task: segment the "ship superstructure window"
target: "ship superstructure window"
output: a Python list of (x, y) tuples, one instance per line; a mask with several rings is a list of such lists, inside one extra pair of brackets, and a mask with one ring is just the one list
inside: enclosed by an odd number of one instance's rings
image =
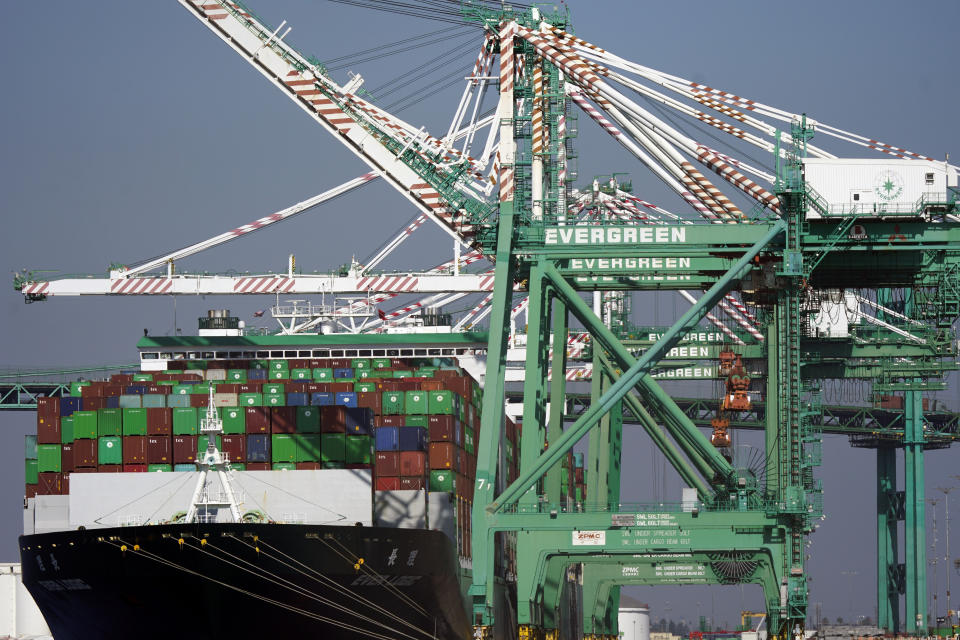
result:
[(213, 359), (214, 357), (214, 352), (203, 352), (202, 354), (202, 358), (205, 359)]
[(308, 350), (302, 350), (298, 351), (298, 357), (303, 358), (308, 358), (311, 356), (311, 352)]
[(456, 350), (452, 349), (444, 348), (446, 349), (442, 349), (442, 354), (445, 355), (454, 355)]
[(331, 350), (330, 352), (330, 356), (333, 357), (344, 357), (344, 353), (343, 350)]
[(386, 355), (389, 356), (395, 357), (399, 356), (399, 350), (395, 349), (391, 349), (387, 350)]
[(279, 350), (275, 350), (270, 352), (270, 358), (282, 358), (283, 356), (283, 352)]
[(365, 350), (359, 350), (358, 355), (359, 353), (359, 357), (369, 357), (373, 354), (371, 354), (371, 350), (367, 349), (363, 349)]
[(259, 358), (269, 358), (269, 352), (267, 351), (257, 351), (256, 353), (256, 357)]
[(161, 352), (160, 355), (160, 359), (163, 359), (168, 360), (172, 359), (172, 353), (168, 352)]
[(229, 358), (233, 359), (237, 359), (242, 357), (242, 352), (240, 351), (233, 351), (229, 352)]
[(437, 356), (441, 355), (441, 349), (436, 348), (432, 348), (428, 350), (428, 355)]
[(401, 349), (400, 352), (400, 356), (413, 356), (414, 354), (413, 350), (411, 349)]
[(225, 359), (229, 356), (227, 356), (227, 352), (216, 352), (215, 354), (215, 358), (218, 359)]
[(358, 351), (355, 349), (347, 349), (349, 350), (345, 350), (345, 357), (358, 357)]
[(376, 357), (379, 356), (385, 356), (386, 354), (386, 350), (380, 349), (374, 349), (376, 350), (372, 350), (372, 356)]
[(293, 350), (288, 350), (284, 352), (284, 357), (287, 358), (296, 358), (297, 356), (297, 351)]
[(925, 184), (928, 185), (933, 185), (934, 183), (934, 173), (926, 173), (925, 176)]
[(855, 201), (859, 201), (860, 199), (860, 194), (858, 193), (854, 193), (853, 196), (853, 200)]
[(331, 351), (323, 349), (319, 349), (321, 350), (314, 350), (313, 354), (315, 358), (316, 357), (321, 358), (329, 357)]
[(145, 352), (141, 353), (141, 359), (144, 360), (154, 360), (158, 359), (158, 354), (155, 352)]

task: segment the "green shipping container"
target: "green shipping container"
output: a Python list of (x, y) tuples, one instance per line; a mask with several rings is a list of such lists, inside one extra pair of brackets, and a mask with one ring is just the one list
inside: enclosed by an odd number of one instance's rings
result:
[(416, 390), (405, 392), (405, 412), (408, 414), (428, 414), (428, 399), (427, 392)]
[(263, 406), (263, 401), (262, 394), (258, 393), (240, 393), (238, 396), (238, 402), (241, 407), (252, 406)]
[(172, 472), (172, 465), (168, 464), (148, 464), (148, 472)]
[(372, 364), (370, 359), (364, 358), (357, 358), (351, 360), (351, 367), (358, 370), (364, 370), (372, 368)]
[(198, 434), (199, 417), (197, 408), (185, 408), (181, 407), (172, 409), (172, 426), (174, 435), (194, 435)]
[(250, 369), (258, 369), (260, 370), (269, 369), (269, 365), (270, 361), (266, 359), (255, 359), (248, 362)]
[(475, 454), (475, 437), (474, 432), (470, 429), (465, 429), (464, 434), (464, 448), (467, 452), (471, 454)]
[(286, 380), (290, 378), (289, 370), (285, 369), (271, 369), (268, 374), (268, 378), (271, 380)]
[[(116, 408), (104, 408), (98, 410), (98, 436), (141, 435), (139, 434), (123, 434), (123, 418), (122, 409)], [(134, 409), (134, 411), (141, 411), (145, 413), (145, 409)]]
[(137, 373), (139, 374), (134, 374), (132, 378), (133, 382), (153, 382), (153, 374), (147, 373)]
[(190, 385), (191, 389), (190, 394), (195, 395), (209, 395), (211, 387), (216, 388), (212, 383), (203, 383), (201, 384)]
[(269, 394), (280, 394), (285, 393), (284, 384), (280, 383), (268, 383), (262, 385), (262, 394), (266, 395)]
[(89, 381), (75, 381), (71, 383), (71, 396), (77, 397), (81, 396), (81, 387), (86, 386), (90, 386), (92, 383)]
[(373, 456), (372, 450), (373, 446), (373, 440), (370, 436), (362, 435), (347, 435), (345, 441), (345, 462), (348, 464), (372, 464)]
[(176, 394), (189, 395), (195, 385), (177, 384), (171, 388), (171, 393)]
[(162, 381), (157, 381), (155, 384), (159, 386), (166, 386), (171, 387), (175, 386), (180, 383), (174, 380), (164, 380)]
[(291, 371), (291, 379), (296, 380), (308, 380), (312, 379), (312, 373), (311, 369), (307, 368), (296, 368)]
[(368, 392), (376, 392), (376, 383), (370, 382), (356, 382), (354, 385), (354, 391), (367, 393)]
[(230, 465), (233, 470), (241, 471), (245, 470), (245, 463), (235, 463), (231, 462)]
[(401, 391), (385, 391), (382, 395), (382, 413), (386, 415), (399, 415), (404, 413), (404, 407), (405, 393)]
[(270, 364), (269, 367), (271, 371), (281, 370), (285, 371), (289, 369), (289, 365), (287, 360), (282, 359), (269, 360)]
[(406, 426), (429, 427), (428, 416), (424, 415), (407, 415), (404, 420)]
[(297, 431), (301, 433), (320, 433), (321, 427), (321, 422), (320, 418), (321, 414), (319, 407), (311, 406), (298, 406), (297, 409), (296, 423)]
[(98, 415), (96, 411), (75, 411), (72, 415), (74, 422), (74, 439), (96, 439), (98, 432), (97, 422), (98, 420)]
[(60, 418), (61, 428), (61, 444), (68, 444), (74, 442), (74, 425), (73, 427), (74, 420), (72, 416)]
[(263, 394), (263, 406), (286, 406), (286, 393), (274, 393), (272, 394)]
[(247, 379), (247, 373), (245, 369), (229, 369), (227, 372), (227, 380), (231, 382), (245, 382)]
[(372, 358), (371, 364), (373, 369), (383, 369), (390, 368), (392, 364), (391, 358)]
[(451, 415), (455, 413), (454, 393), (449, 390), (436, 390), (427, 392), (428, 398), (428, 413), (435, 415)]
[(345, 462), (332, 461), (322, 462), (322, 469), (345, 469), (346, 467)]
[(122, 464), (122, 438), (115, 436), (107, 436), (98, 439), (98, 464), (102, 465), (115, 464)]
[(357, 380), (361, 380), (370, 379), (375, 376), (374, 372), (370, 369), (364, 369), (362, 370), (355, 370), (355, 376)]
[(225, 407), (220, 409), (220, 414), (222, 421), (222, 426), (224, 434), (245, 434), (245, 409), (238, 407)]
[(295, 470), (297, 465), (293, 462), (275, 462), (271, 465), (273, 470)]
[(205, 370), (207, 367), (207, 360), (190, 360), (186, 362), (186, 370)]
[(320, 449), (322, 462), (345, 462), (346, 435), (342, 434), (326, 433), (321, 435), (321, 442)]
[[(123, 414), (123, 420), (122, 435), (147, 435), (147, 408), (127, 408), (122, 410)], [(120, 434), (103, 434), (101, 435), (121, 435)]]
[(271, 450), (272, 462), (288, 462), (293, 463), (297, 461), (298, 451), (298, 443), (294, 434), (272, 434), (272, 446)]
[(38, 484), (38, 460), (32, 459), (25, 459), (25, 480), (26, 484)]
[(332, 368), (314, 368), (312, 372), (312, 376), (314, 380), (319, 381), (333, 381), (333, 372)]
[(297, 462), (316, 462), (321, 460), (322, 442), (321, 434), (297, 434)]
[(397, 370), (393, 371), (393, 378), (405, 378), (413, 376), (413, 371), (404, 369), (402, 370)]
[(37, 447), (38, 472), (61, 472), (62, 468), (61, 461), (61, 445), (53, 444), (39, 444)]
[(434, 491), (453, 492), (455, 489), (455, 474), (449, 470), (432, 470), (430, 473), (430, 481), (429, 490)]
[[(208, 441), (209, 436), (205, 435), (200, 435), (198, 438), (198, 461), (202, 458), (207, 449)], [(220, 436), (216, 436), (216, 444), (218, 449), (222, 448), (222, 441)]]

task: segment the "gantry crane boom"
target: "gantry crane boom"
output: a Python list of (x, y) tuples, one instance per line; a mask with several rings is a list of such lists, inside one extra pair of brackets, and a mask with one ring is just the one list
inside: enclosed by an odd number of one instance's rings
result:
[(340, 86), (329, 77), (322, 65), (310, 60), (283, 42), (283, 38), (241, 7), (226, 0), (178, 0), (198, 19), (280, 89), (301, 108), (412, 203), (456, 239), (473, 245), (473, 221), (478, 217), (488, 219), (496, 210), (480, 197), (485, 185), (474, 160), (445, 145), (442, 140), (426, 135), (355, 94), (362, 81), (357, 75), (346, 86)]

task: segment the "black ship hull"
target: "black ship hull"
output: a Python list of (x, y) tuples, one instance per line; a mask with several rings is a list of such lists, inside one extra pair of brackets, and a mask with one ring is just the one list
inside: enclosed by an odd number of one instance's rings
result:
[(195, 524), (146, 526), (57, 532), (20, 537), (23, 580), (42, 612), (56, 640), (166, 639), (203, 640), (218, 638), (318, 637), (332, 640), (363, 637), (469, 639), (471, 632), (460, 589), (460, 570), (451, 541), (441, 532), (410, 529), (279, 524)]

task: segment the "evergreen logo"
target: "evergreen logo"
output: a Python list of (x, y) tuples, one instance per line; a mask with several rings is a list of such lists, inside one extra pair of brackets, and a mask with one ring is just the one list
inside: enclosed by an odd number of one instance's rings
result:
[(874, 190), (876, 195), (881, 201), (888, 202), (896, 200), (903, 192), (903, 182), (901, 177), (894, 171), (888, 170), (880, 173), (876, 181)]

